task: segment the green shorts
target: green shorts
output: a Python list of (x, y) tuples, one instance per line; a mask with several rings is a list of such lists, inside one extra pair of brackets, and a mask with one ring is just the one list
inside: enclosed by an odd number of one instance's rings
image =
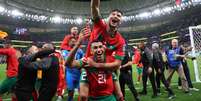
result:
[(6, 77), (8, 78), (4, 79), (0, 85), (0, 95), (1, 95), (7, 92), (11, 91), (15, 84), (17, 79), (16, 77)]
[(42, 80), (38, 79), (36, 79), (35, 86), (35, 90), (38, 91), (39, 91), (39, 90), (41, 86)]
[(118, 81), (117, 76), (113, 71), (112, 75), (113, 81)]
[(80, 83), (88, 83), (87, 73), (85, 69), (82, 68), (81, 70)]
[(141, 75), (143, 71), (143, 68), (141, 67), (137, 67), (137, 71), (138, 75)]
[(92, 97), (89, 97), (88, 101), (116, 101), (116, 99), (114, 95), (109, 95), (107, 96)]

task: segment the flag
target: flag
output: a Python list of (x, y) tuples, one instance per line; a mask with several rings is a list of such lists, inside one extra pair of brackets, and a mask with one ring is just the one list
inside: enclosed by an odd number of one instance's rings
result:
[(175, 4), (177, 5), (181, 5), (181, 4), (189, 1), (190, 0), (175, 0)]

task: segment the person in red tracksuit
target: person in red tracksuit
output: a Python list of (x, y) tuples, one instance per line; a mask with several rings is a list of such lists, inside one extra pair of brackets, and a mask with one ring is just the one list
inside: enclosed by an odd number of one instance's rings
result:
[(65, 76), (64, 69), (65, 71), (64, 60), (62, 56), (60, 51), (57, 51), (53, 54), (59, 58), (59, 69), (58, 73), (59, 77), (57, 88), (57, 101), (62, 101), (63, 96), (65, 88), (66, 88)]
[[(7, 39), (4, 43), (4, 48), (0, 48), (0, 55), (4, 55), (8, 57), (6, 59), (7, 63), (6, 72), (6, 77), (0, 85), (0, 97), (4, 94), (5, 93), (12, 90), (12, 89), (16, 82), (18, 73), (18, 59), (21, 55), (21, 53), (19, 51), (12, 47), (11, 42), (8, 40)], [(12, 101), (15, 101), (14, 94), (12, 97)], [(0, 100), (1, 101), (2, 99), (0, 98)]]
[(74, 37), (77, 41), (78, 37), (78, 27), (74, 26), (72, 27), (71, 27), (70, 31), (71, 33), (70, 34), (65, 36), (61, 44), (61, 48), (60, 46), (61, 50), (71, 50), (71, 48), (68, 44), (70, 43), (68, 43), (71, 37)]

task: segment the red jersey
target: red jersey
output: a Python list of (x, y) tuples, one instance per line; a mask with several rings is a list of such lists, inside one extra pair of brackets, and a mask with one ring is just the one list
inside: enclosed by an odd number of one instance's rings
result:
[[(87, 77), (87, 81), (89, 85), (89, 96), (92, 97), (97, 97), (101, 96), (112, 95), (114, 90), (113, 77), (112, 71), (105, 70), (101, 69), (93, 68), (88, 68), (87, 70), (86, 68)], [(115, 60), (113, 56), (109, 56), (105, 57), (105, 62), (108, 63), (114, 62), (114, 60)]]
[(133, 63), (137, 65), (137, 66), (142, 68), (143, 66), (142, 62), (141, 61), (141, 55), (139, 50), (135, 50), (134, 54)]
[(64, 67), (64, 61), (62, 56), (61, 53), (57, 52), (54, 53), (54, 54), (57, 58), (58, 56), (59, 62), (59, 69), (58, 74), (59, 78), (57, 88), (57, 94), (58, 96), (62, 96), (63, 94), (63, 92), (66, 86), (65, 80)]
[(90, 47), (90, 43), (95, 40), (100, 40), (105, 44), (107, 48), (106, 51), (106, 55), (110, 55), (108, 56), (114, 55), (115, 59), (123, 60), (125, 48), (125, 41), (124, 39), (119, 32), (117, 32), (113, 35), (115, 36), (109, 36), (111, 35), (107, 32), (106, 28), (107, 30), (107, 24), (102, 20), (104, 19), (101, 19), (95, 23), (94, 24), (93, 29), (91, 33), (88, 46), (86, 54), (86, 58), (87, 57), (91, 56), (90, 49), (91, 49)]
[(72, 49), (68, 44), (69, 41), (71, 37), (74, 37), (77, 41), (78, 37), (76, 37), (71, 34), (70, 35), (66, 35), (63, 40), (61, 44), (60, 48), (64, 50), (71, 50)]
[(0, 48), (0, 54), (2, 55), (6, 55), (7, 56), (6, 60), (7, 58), (6, 62), (7, 60), (7, 72), (6, 70), (7, 77), (16, 77), (18, 73), (18, 66), (19, 64), (17, 56), (17, 50), (13, 48)]

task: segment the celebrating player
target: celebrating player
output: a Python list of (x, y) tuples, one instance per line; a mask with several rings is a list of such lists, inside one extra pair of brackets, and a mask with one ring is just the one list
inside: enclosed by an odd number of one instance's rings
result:
[(61, 50), (69, 50), (73, 47), (71, 47), (67, 44), (69, 44), (69, 40), (72, 36), (73, 37), (77, 40), (78, 36), (78, 27), (74, 26), (72, 28), (71, 26), (70, 33), (70, 34), (65, 36), (61, 44)]
[[(21, 53), (14, 48), (12, 46), (10, 41), (9, 40), (5, 40), (4, 43), (4, 48), (0, 48), (0, 54), (3, 55), (7, 56), (7, 68), (6, 72), (7, 76), (5, 80), (3, 80), (3, 81), (0, 85), (0, 97), (5, 93), (9, 91), (11, 91), (11, 90), (15, 84), (17, 79), (18, 71), (18, 59), (21, 55)], [(13, 97), (12, 95), (12, 101), (16, 100), (15, 99), (14, 95)], [(0, 99), (1, 101), (1, 97)]]
[[(88, 59), (88, 62), (90, 66), (98, 68), (100, 67), (107, 68), (119, 68), (123, 59), (124, 55), (124, 52), (125, 42), (123, 38), (119, 32), (117, 30), (121, 22), (122, 18), (122, 14), (123, 14), (120, 10), (116, 9), (112, 10), (109, 15), (109, 19), (108, 22), (106, 22), (101, 18), (99, 9), (100, 4), (100, 0), (91, 0), (91, 10), (92, 18), (94, 23), (92, 31), (90, 37), (86, 55), (87, 57), (91, 56), (90, 43), (94, 41), (95, 40), (101, 40), (106, 46), (106, 55), (111, 56), (113, 55), (115, 57), (115, 61), (111, 63), (97, 63), (92, 60), (93, 59)], [(118, 82), (115, 82), (115, 87), (116, 91), (115, 92), (117, 93), (118, 97), (119, 100), (123, 100), (123, 96), (121, 92), (120, 87)], [(83, 94), (88, 94), (85, 92), (80, 94), (82, 95)], [(81, 87), (83, 87), (82, 85)]]
[(81, 76), (81, 82), (83, 83), (87, 83), (89, 86), (89, 100), (92, 101), (116, 101), (116, 100), (113, 94), (114, 88), (114, 86), (113, 81), (117, 79), (115, 77), (113, 74), (112, 68), (110, 72), (108, 69), (99, 68), (95, 68), (91, 66), (87, 63), (87, 59), (89, 59), (89, 58), (98, 63), (105, 63), (105, 62), (109, 63), (114, 61), (114, 57), (106, 55), (104, 55), (105, 53), (105, 48), (102, 42), (100, 41), (95, 41), (91, 42), (91, 50), (92, 56), (90, 56), (90, 57), (78, 60), (74, 60), (74, 57), (79, 46), (80, 45), (83, 38), (83, 36), (81, 36), (78, 40), (77, 44), (74, 47), (70, 52), (67, 59), (66, 64), (70, 66), (71, 67), (86, 67), (86, 70), (83, 69)]
[[(68, 66), (67, 65), (66, 72), (66, 79), (68, 94), (68, 101), (73, 101), (74, 92), (75, 88), (79, 88), (80, 74), (80, 69), (76, 68), (71, 68)], [(77, 40), (73, 37), (71, 37), (69, 38), (68, 47), (72, 49), (75, 45), (76, 41)], [(76, 58), (74, 59), (81, 59), (84, 55), (84, 51), (83, 53), (82, 49), (78, 49), (76, 54)], [(64, 58), (64, 60), (66, 60), (70, 51), (71, 50), (64, 50), (63, 49), (62, 54)]]

